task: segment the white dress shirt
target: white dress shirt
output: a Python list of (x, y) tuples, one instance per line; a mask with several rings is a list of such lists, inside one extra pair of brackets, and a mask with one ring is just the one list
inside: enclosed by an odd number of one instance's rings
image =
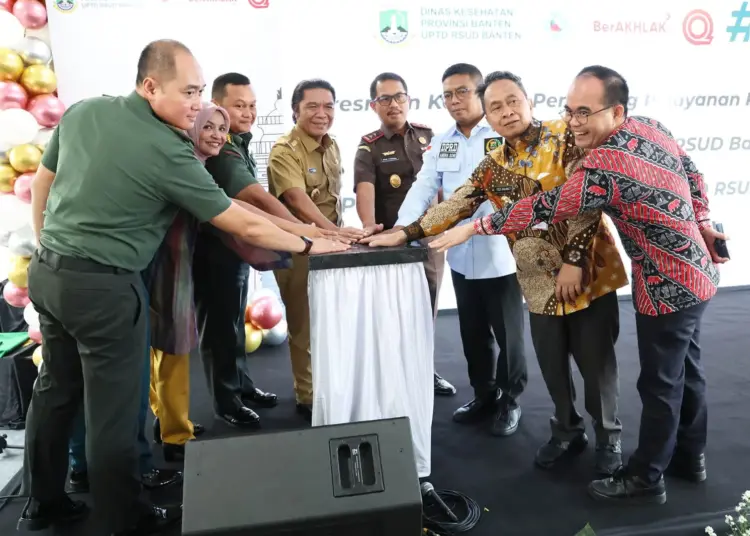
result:
[[(406, 226), (416, 221), (427, 209), (441, 187), (446, 199), (458, 188), (463, 185), (484, 157), (487, 140), (500, 139), (484, 119), (473, 128), (468, 139), (455, 125), (445, 132), (433, 137), (430, 145), (423, 155), (423, 165), (399, 210), (396, 226)], [(516, 265), (506, 238), (502, 236), (484, 236), (476, 235), (461, 245), (448, 249), (447, 260), (451, 269), (461, 274), (467, 279), (485, 279), (506, 276), (516, 272)], [(494, 209), (490, 201), (485, 201), (471, 218), (460, 222), (458, 225), (464, 225), (476, 219), (493, 213)]]

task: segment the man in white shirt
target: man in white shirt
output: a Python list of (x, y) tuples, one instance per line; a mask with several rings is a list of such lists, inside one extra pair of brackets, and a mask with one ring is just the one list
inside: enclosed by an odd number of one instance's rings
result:
[[(528, 381), (524, 349), (522, 294), (516, 275), (515, 262), (506, 239), (474, 237), (463, 245), (450, 250), (447, 257), (456, 297), (461, 336), (471, 384), (475, 393), (474, 399), (454, 411), (453, 420), (460, 423), (479, 422), (494, 416), (491, 431), (496, 436), (509, 436), (517, 430), (522, 412), (517, 401)], [(486, 155), (503, 141), (487, 123), (476, 89), (483, 80), (482, 73), (472, 64), (456, 64), (446, 70), (442, 78), (444, 103), (455, 123), (449, 130), (434, 137), (424, 154), (423, 165), (400, 208), (394, 232), (414, 222), (425, 212), (441, 187), (446, 198), (462, 185)], [(397, 245), (400, 233), (383, 233), (362, 241), (374, 246)], [(477, 212), (483, 216), (493, 212), (490, 202), (485, 202)], [(493, 334), (500, 350), (496, 360), (493, 347)]]

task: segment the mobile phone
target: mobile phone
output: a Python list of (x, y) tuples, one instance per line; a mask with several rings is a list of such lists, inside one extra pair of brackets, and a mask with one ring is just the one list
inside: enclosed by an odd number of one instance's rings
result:
[[(726, 242), (725, 240), (721, 239), (716, 239), (714, 243), (715, 249), (718, 255), (721, 257), (729, 259), (730, 257)], [(724, 232), (723, 225), (717, 222), (713, 222), (713, 226), (716, 231), (723, 234)]]

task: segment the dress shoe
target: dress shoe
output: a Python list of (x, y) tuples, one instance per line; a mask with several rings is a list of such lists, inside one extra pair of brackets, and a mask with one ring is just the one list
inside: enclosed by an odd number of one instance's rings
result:
[(165, 461), (170, 462), (180, 462), (184, 461), (185, 455), (185, 445), (163, 443), (162, 446), (163, 454)]
[(162, 488), (182, 481), (182, 472), (178, 471), (172, 471), (153, 468), (151, 471), (142, 475), (142, 483), (144, 488), (152, 490)]
[(243, 406), (229, 412), (220, 414), (219, 417), (232, 426), (243, 428), (260, 428), (260, 417), (250, 408)]
[(458, 408), (453, 414), (453, 421), (458, 423), (467, 424), (479, 422), (489, 418), (495, 413), (497, 407), (495, 397), (495, 395), (488, 397), (475, 398), (466, 404)]
[[(156, 444), (161, 444), (162, 442), (160, 424), (159, 418), (155, 418), (153, 422), (153, 439)], [(204, 433), (205, 429), (202, 425), (197, 423), (193, 423), (193, 436), (197, 437)]]
[(58, 502), (49, 504), (43, 504), (33, 498), (28, 499), (17, 525), (18, 531), (41, 531), (55, 525), (63, 525), (73, 523), (81, 520), (86, 517), (89, 511), (88, 506), (82, 501), (73, 501), (65, 494)]
[(551, 438), (547, 443), (538, 449), (535, 458), (535, 465), (546, 470), (552, 469), (561, 462), (572, 459), (579, 455), (586, 449), (588, 442), (586, 434), (582, 433), (569, 441), (563, 441), (555, 437)]
[(173, 524), (180, 521), (182, 516), (182, 505), (174, 505), (162, 507), (152, 505), (140, 516), (135, 525), (126, 530), (114, 533), (112, 536), (145, 536), (149, 534), (159, 533)]
[(595, 470), (598, 475), (604, 477), (613, 475), (617, 469), (623, 466), (621, 444), (618, 439), (615, 443), (600, 443), (596, 445), (595, 462)]
[(249, 392), (242, 394), (241, 398), (244, 403), (254, 405), (258, 407), (267, 408), (275, 407), (278, 403), (277, 395), (272, 393), (264, 392), (258, 388), (254, 388)]
[(692, 482), (699, 483), (705, 481), (707, 477), (705, 461), (705, 455), (701, 454), (697, 456), (691, 456), (678, 451), (673, 456), (671, 461), (666, 471), (667, 475)]
[(666, 490), (663, 476), (655, 483), (650, 483), (639, 477), (628, 473), (627, 467), (620, 467), (612, 477), (591, 482), (588, 487), (588, 494), (597, 501), (605, 501), (618, 504), (664, 504), (667, 499)]
[(78, 493), (85, 493), (89, 492), (89, 485), (88, 476), (86, 471), (71, 471), (69, 481), (69, 487), (71, 492)]
[(440, 374), (434, 373), (434, 394), (441, 396), (454, 396), (457, 391), (455, 387), (439, 375)]
[(491, 429), (491, 434), (495, 436), (502, 437), (513, 435), (517, 431), (522, 413), (520, 407), (515, 400), (504, 394), (499, 400), (493, 423)]
[(296, 403), (296, 409), (297, 413), (301, 415), (307, 422), (311, 423), (313, 410), (312, 404), (304, 403)]

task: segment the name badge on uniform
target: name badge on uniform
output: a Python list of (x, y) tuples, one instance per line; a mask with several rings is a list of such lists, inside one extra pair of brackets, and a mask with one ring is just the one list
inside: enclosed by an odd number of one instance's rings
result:
[(308, 173), (316, 173), (317, 171), (317, 169), (315, 168), (308, 168)]
[(443, 142), (441, 144), (438, 157), (441, 159), (456, 159), (458, 154), (459, 142)]
[(487, 155), (497, 148), (501, 146), (504, 141), (504, 137), (492, 137), (490, 138), (485, 138), (484, 145), (484, 154)]

